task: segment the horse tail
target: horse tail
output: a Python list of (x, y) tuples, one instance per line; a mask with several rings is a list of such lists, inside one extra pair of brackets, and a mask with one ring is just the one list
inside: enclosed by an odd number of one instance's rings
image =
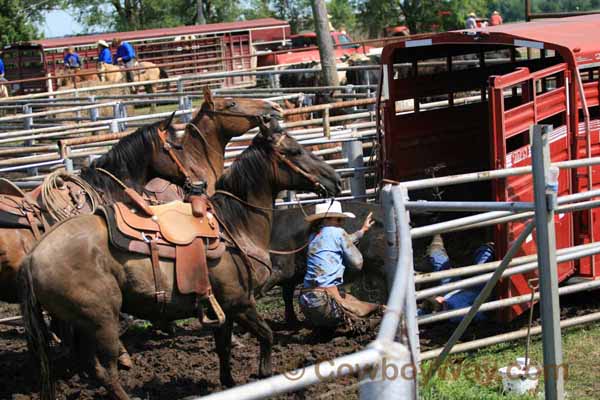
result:
[(21, 311), (26, 329), (28, 346), (33, 356), (37, 358), (39, 362), (41, 378), (41, 387), (40, 400), (53, 400), (56, 398), (55, 389), (55, 385), (52, 377), (48, 353), (49, 348), (48, 344), (50, 335), (44, 319), (41, 307), (34, 292), (31, 269), (31, 256), (26, 256), (22, 264), (19, 272), (21, 296)]
[[(169, 78), (168, 72), (163, 68), (159, 68), (159, 79), (165, 79)], [(166, 92), (170, 90), (170, 82), (166, 82), (165, 85)]]

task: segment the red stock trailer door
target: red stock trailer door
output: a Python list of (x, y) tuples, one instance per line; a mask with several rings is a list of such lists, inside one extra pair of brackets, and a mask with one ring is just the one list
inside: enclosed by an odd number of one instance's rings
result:
[[(409, 37), (386, 46), (382, 54), (382, 85), (379, 106), (381, 113), (381, 171), (384, 178), (400, 181), (427, 177), (426, 170), (441, 163), (447, 166), (437, 176), (531, 165), (529, 129), (533, 124), (550, 124), (554, 129), (549, 139), (552, 162), (600, 156), (600, 45), (596, 38), (600, 35), (600, 14), (559, 19)], [(461, 190), (459, 186), (446, 188), (444, 200), (533, 201), (531, 174), (496, 181), (491, 184), (471, 184)], [(558, 249), (593, 242), (600, 237), (600, 209), (573, 213), (557, 213), (554, 219)], [(559, 178), (559, 197), (600, 188), (600, 165), (592, 168), (562, 169)], [(559, 281), (564, 284), (567, 279), (600, 279), (600, 255), (558, 264)], [(513, 221), (499, 224), (477, 240), (495, 240), (497, 248), (496, 258), (501, 259), (522, 230), (526, 221)], [(497, 296), (504, 298), (530, 293), (528, 281), (536, 277), (536, 272), (505, 278), (497, 288)], [(526, 311), (527, 305), (523, 304), (504, 309), (497, 315), (505, 322)], [(535, 230), (522, 246), (518, 255), (536, 254)], [(412, 199), (427, 198), (427, 193), (411, 193)]]
[[(531, 165), (531, 148), (529, 142), (529, 127), (535, 124), (552, 124), (554, 129), (549, 139), (552, 162), (570, 160), (570, 147), (568, 105), (569, 96), (568, 73), (567, 64), (561, 63), (532, 73), (528, 68), (518, 68), (514, 72), (501, 76), (491, 76), (489, 83), (489, 100), (491, 131), (493, 138), (493, 155), (494, 165), (490, 166), (497, 169), (527, 166)], [(494, 198), (498, 201), (516, 201), (533, 202), (532, 176), (529, 174), (493, 181)], [(526, 274), (514, 275), (502, 281), (499, 288), (500, 298), (512, 297), (530, 293), (530, 285), (537, 286), (537, 270)], [(509, 247), (524, 229), (528, 221), (518, 221), (500, 225), (496, 225), (494, 235), (498, 254), (505, 254)], [(556, 213), (555, 219), (557, 249), (573, 246), (572, 213)], [(570, 174), (568, 170), (562, 170), (559, 179), (559, 196), (572, 194)], [(537, 253), (534, 230), (522, 246), (518, 255), (528, 255)], [(526, 304), (519, 304), (502, 310), (501, 319), (509, 320), (522, 313), (526, 308)], [(559, 281), (563, 281), (574, 272), (573, 261), (558, 264)], [(506, 96), (510, 93), (520, 98)]]

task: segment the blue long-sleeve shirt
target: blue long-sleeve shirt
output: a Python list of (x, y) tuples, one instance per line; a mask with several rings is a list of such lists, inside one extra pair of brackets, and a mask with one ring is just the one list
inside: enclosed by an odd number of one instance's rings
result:
[(2, 59), (0, 59), (0, 75), (4, 75), (5, 73), (5, 67)]
[(98, 56), (98, 62), (106, 63), (108, 64), (112, 64), (113, 60), (112, 59), (112, 55), (109, 48), (103, 47)]
[(120, 46), (118, 47), (117, 52), (114, 59), (114, 64), (118, 63), (118, 59), (121, 58), (123, 62), (127, 62), (136, 57), (135, 52), (135, 51), (132, 45), (127, 42), (122, 42)]
[(81, 62), (79, 57), (77, 53), (67, 53), (64, 58), (64, 64), (66, 67), (77, 68), (81, 67)]
[(307, 260), (307, 271), (304, 280), (304, 288), (326, 287), (335, 286), (343, 284), (343, 276), (345, 268), (361, 269), (363, 261), (362, 255), (354, 243), (361, 239), (364, 233), (361, 230), (351, 235), (341, 228), (332, 226), (324, 226), (318, 233), (310, 235), (309, 242)]

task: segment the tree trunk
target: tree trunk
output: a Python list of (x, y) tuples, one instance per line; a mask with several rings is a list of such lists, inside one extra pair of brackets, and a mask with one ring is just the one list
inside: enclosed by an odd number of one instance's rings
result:
[(197, 25), (201, 25), (206, 24), (206, 19), (204, 13), (203, 4), (204, 0), (196, 0), (197, 8), (197, 12), (196, 21), (195, 21)]
[(329, 30), (329, 23), (327, 15), (328, 15), (325, 0), (312, 0), (312, 5), (316, 31), (322, 69), (323, 85), (330, 86), (338, 86), (339, 82), (336, 67), (336, 61), (333, 43)]

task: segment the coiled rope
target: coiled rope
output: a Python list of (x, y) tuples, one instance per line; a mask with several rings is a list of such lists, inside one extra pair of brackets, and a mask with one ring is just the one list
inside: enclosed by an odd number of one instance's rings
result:
[(71, 193), (68, 197), (63, 195), (65, 189), (70, 190), (66, 184), (70, 182), (81, 188), (81, 194), (87, 199), (92, 213), (94, 212), (101, 201), (100, 195), (91, 185), (79, 177), (64, 170), (59, 170), (52, 173), (45, 178), (41, 186), (41, 198), (43, 206), (50, 216), (57, 222), (81, 214), (80, 210), (85, 203), (81, 204), (76, 204), (74, 199), (71, 198)]

